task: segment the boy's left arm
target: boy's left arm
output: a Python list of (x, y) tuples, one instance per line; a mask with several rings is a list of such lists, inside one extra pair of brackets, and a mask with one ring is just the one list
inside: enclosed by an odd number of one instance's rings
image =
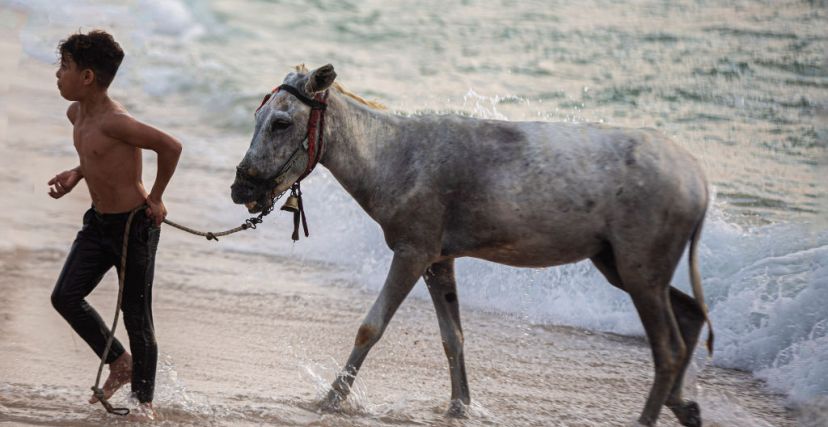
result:
[(157, 175), (152, 188), (147, 198), (148, 209), (147, 214), (153, 217), (156, 225), (160, 225), (166, 216), (167, 212), (162, 200), (163, 193), (174, 172), (182, 150), (182, 144), (173, 137), (158, 129), (143, 123), (126, 114), (113, 114), (113, 115), (102, 124), (102, 130), (106, 135), (137, 147), (154, 151), (157, 153), (158, 160)]

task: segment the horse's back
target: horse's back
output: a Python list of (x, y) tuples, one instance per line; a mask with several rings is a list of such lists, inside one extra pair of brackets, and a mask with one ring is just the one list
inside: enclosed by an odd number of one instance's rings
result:
[[(706, 200), (706, 181), (698, 163), (688, 151), (655, 130), (618, 128), (598, 124), (533, 122), (513, 122), (456, 118), (449, 127), (464, 127), (448, 133), (447, 141), (432, 145), (435, 156), (429, 163), (438, 166), (432, 174), (444, 186), (456, 186), (458, 191), (470, 191), (482, 198), (496, 197), (531, 206), (533, 201), (545, 204), (554, 203), (564, 212), (581, 209), (592, 212), (601, 208), (612, 210), (620, 208), (613, 201), (635, 203), (644, 198), (656, 198), (692, 208), (691, 204)], [(639, 200), (630, 200), (631, 195), (637, 195)], [(625, 193), (627, 198), (618, 198)]]

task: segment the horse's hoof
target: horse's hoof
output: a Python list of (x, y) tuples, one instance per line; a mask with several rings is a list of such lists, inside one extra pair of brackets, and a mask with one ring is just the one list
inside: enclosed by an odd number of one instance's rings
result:
[(689, 427), (701, 427), (702, 425), (701, 413), (699, 405), (693, 401), (687, 400), (677, 405), (670, 406), (670, 408), (681, 424), (681, 425)]
[(447, 417), (456, 418), (467, 418), (467, 414), (466, 405), (459, 399), (451, 400), (446, 414)]
[(322, 412), (331, 413), (337, 413), (341, 412), (342, 408), (341, 409), (343, 398), (341, 394), (331, 389), (326, 397), (321, 403), (320, 408)]

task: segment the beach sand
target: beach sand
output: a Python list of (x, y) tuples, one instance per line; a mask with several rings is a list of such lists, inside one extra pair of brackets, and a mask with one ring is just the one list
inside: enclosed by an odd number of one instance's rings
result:
[[(355, 275), (352, 281), (325, 284), (320, 275), (334, 266), (229, 249), (222, 244), (227, 239), (250, 240), (243, 232), (215, 244), (164, 226), (158, 255), (153, 307), (160, 358), (155, 402), (162, 425), (495, 425), (551, 425), (574, 426), (626, 425), (636, 418), (642, 408), (652, 379), (651, 355), (644, 340), (563, 327), (533, 325), (507, 315), (463, 309), (466, 363), (473, 403), (467, 420), (445, 419), (450, 388), (447, 365), (430, 301), (407, 299), (365, 363), (343, 414), (321, 414), (317, 404), (349, 353), (357, 328), (377, 293), (364, 291)], [(0, 49), (5, 59), (4, 72), (0, 191), (4, 199), (1, 219), (3, 240), (0, 246), (0, 425), (94, 425), (127, 423), (86, 402), (98, 364), (94, 354), (50, 305), (50, 293), (89, 200), (83, 184), (59, 202), (48, 198), (46, 182), (55, 173), (76, 165), (69, 125), (63, 116), (67, 103), (61, 100), (54, 85), (54, 68), (25, 56), (16, 42), (15, 31), (25, 17), (5, 12)], [(687, 394), (698, 396), (707, 426), (794, 426), (796, 414), (784, 407), (784, 398), (769, 393), (748, 373), (706, 366), (688, 378)], [(216, 204), (230, 204), (225, 190), (233, 175), (232, 165), (215, 174), (182, 164), (166, 199), (171, 218), (198, 227), (211, 227), (210, 206), (193, 206), (186, 195), (204, 188), (221, 188), (224, 192)], [(112, 319), (118, 279), (111, 271), (89, 299), (108, 323)], [(266, 224), (251, 233), (267, 233), (286, 239), (289, 231)], [(113, 397), (113, 404), (132, 406), (126, 386)], [(669, 410), (663, 410), (659, 425), (678, 425)], [(117, 336), (126, 343), (124, 328), (119, 325)], [(155, 176), (149, 166), (144, 177)]]
[[(369, 425), (396, 424), (501, 425), (624, 425), (633, 419), (642, 406), (652, 377), (649, 349), (642, 339), (595, 333), (571, 328), (526, 325), (495, 314), (470, 311), (464, 313), (467, 368), (474, 401), (470, 419), (461, 422), (443, 419), (450, 388), (435, 317), (428, 301), (407, 300), (360, 372), (357, 389), (343, 415), (320, 415), (316, 404), (349, 350), (355, 331), (374, 296), (355, 289), (308, 284), (309, 267), (287, 259), (223, 252), (203, 242), (163, 248), (155, 294), (154, 309), (160, 356), (156, 402), (161, 420), (178, 424)], [(24, 424), (95, 425), (118, 419), (85, 402), (98, 363), (93, 354), (49, 305), (49, 295), (65, 251), (20, 249), (1, 253), (0, 326), (0, 419)], [(707, 366), (702, 371), (693, 387), (712, 425), (793, 425), (792, 414), (785, 410), (779, 397), (768, 395), (749, 374)], [(115, 275), (109, 275), (89, 300), (110, 320), (117, 289)], [(239, 291), (222, 288), (264, 281), (268, 290)], [(660, 425), (677, 425), (669, 411), (663, 412)], [(129, 404), (126, 390), (121, 390), (112, 400)], [(216, 287), (205, 291), (204, 281)], [(125, 340), (122, 326), (117, 335)]]

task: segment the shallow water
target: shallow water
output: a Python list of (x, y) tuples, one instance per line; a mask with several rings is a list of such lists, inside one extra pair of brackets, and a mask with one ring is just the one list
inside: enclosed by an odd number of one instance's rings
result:
[[(828, 397), (828, 223), (825, 179), (828, 132), (828, 76), (825, 2), (695, 1), (476, 2), (472, 1), (381, 2), (313, 1), (202, 1), (67, 2), (0, 0), (0, 21), (10, 36), (19, 38), (20, 62), (54, 63), (57, 40), (76, 30), (102, 26), (113, 31), (128, 53), (112, 91), (137, 117), (172, 132), (185, 142), (186, 153), (167, 199), (172, 219), (204, 227), (236, 226), (245, 216), (243, 209), (230, 204), (228, 186), (251, 135), (253, 111), (263, 96), (297, 63), (335, 65), (340, 80), (355, 92), (385, 104), (399, 114), (447, 112), (507, 120), (599, 121), (613, 125), (657, 128), (693, 152), (703, 164), (716, 197), (701, 241), (700, 260), (706, 293), (718, 339), (713, 365), (750, 372), (794, 407)], [(459, 297), (465, 309), (472, 308), (527, 325), (560, 324), (639, 337), (641, 326), (626, 296), (608, 285), (587, 263), (542, 270), (509, 268), (472, 259), (458, 262)], [(281, 260), (299, 260), (313, 287), (333, 283), (366, 291), (365, 307), (382, 284), (390, 257), (379, 230), (323, 168), (303, 185), (312, 238), (289, 244), (290, 218), (274, 214), (257, 234), (221, 240), (222, 249), (251, 255), (274, 254)], [(35, 197), (56, 160), (69, 167), (75, 162), (63, 110), (49, 73), (18, 78), (11, 88), (24, 103), (0, 106), (3, 111), (15, 110), (3, 139), (0, 179), (21, 206), (37, 206), (41, 213), (25, 214), (13, 209), (0, 214), (10, 233), (0, 247), (65, 251), (77, 218), (60, 215), (61, 209)], [(197, 269), (175, 279), (200, 291), (259, 292), (270, 280), (262, 273), (256, 281), (229, 284), (201, 279)], [(684, 263), (675, 276), (676, 286), (688, 289)], [(170, 247), (190, 244), (169, 229)], [(327, 354), (338, 359), (348, 353), (345, 347)], [(236, 410), (232, 399), (222, 403), (227, 411)], [(362, 314), (358, 310), (349, 318), (356, 325)], [(179, 263), (164, 265), (173, 276)], [(413, 296), (428, 298), (420, 285)], [(24, 165), (16, 160), (22, 154), (30, 161)]]

